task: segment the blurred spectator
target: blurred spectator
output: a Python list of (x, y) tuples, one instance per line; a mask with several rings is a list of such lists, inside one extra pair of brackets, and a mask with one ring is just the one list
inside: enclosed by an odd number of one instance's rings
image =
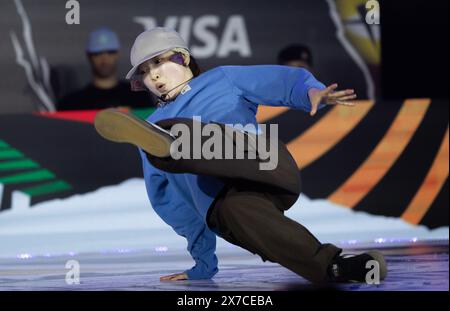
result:
[(121, 107), (144, 108), (155, 106), (155, 101), (149, 92), (132, 92), (129, 83), (118, 79), (117, 72), (120, 44), (117, 35), (109, 29), (104, 27), (91, 32), (89, 36), (86, 49), (87, 57), (91, 66), (92, 80), (87, 86), (73, 93), (66, 95), (58, 102), (57, 110), (78, 110), (101, 109), (112, 107)]
[(286, 47), (281, 50), (278, 54), (278, 64), (288, 66), (304, 68), (311, 72), (313, 67), (312, 55), (311, 50), (306, 46), (298, 44), (294, 44)]

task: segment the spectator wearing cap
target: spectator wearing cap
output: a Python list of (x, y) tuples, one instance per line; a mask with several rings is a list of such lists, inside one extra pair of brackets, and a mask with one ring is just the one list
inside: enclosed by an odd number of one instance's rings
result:
[(115, 107), (145, 108), (155, 106), (155, 99), (149, 93), (137, 92), (132, 92), (129, 83), (118, 79), (117, 69), (119, 58), (120, 43), (117, 35), (110, 29), (105, 27), (101, 27), (90, 33), (88, 39), (86, 49), (86, 53), (91, 69), (91, 81), (83, 88), (65, 96), (58, 103), (57, 110), (82, 110), (101, 109)]
[(278, 54), (278, 64), (287, 66), (303, 68), (309, 70), (307, 71), (312, 71), (313, 65), (312, 55), (311, 51), (307, 46), (298, 44), (294, 44), (286, 47), (281, 50)]

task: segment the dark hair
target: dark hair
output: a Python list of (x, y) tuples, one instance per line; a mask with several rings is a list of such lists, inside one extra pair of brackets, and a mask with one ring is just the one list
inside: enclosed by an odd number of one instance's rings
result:
[(200, 75), (201, 74), (201, 70), (200, 67), (197, 62), (195, 58), (191, 55), (190, 54), (190, 58), (189, 67), (194, 77), (196, 77)]
[(290, 61), (295, 60), (299, 60), (303, 61), (312, 67), (313, 63), (313, 60), (311, 51), (307, 46), (299, 44), (293, 44), (282, 49), (279, 53), (277, 58), (279, 64), (284, 64)]

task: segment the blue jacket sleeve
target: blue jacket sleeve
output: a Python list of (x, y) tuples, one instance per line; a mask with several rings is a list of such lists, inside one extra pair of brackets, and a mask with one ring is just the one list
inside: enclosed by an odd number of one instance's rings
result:
[[(308, 92), (311, 88), (324, 89), (325, 85), (320, 82), (308, 71), (302, 68), (273, 65), (259, 65), (255, 66), (224, 66), (220, 67), (232, 85), (234, 92), (239, 96), (250, 102), (263, 105), (274, 106), (287, 106), (296, 109), (301, 109), (308, 112), (311, 112), (311, 104), (309, 99)], [(325, 104), (321, 103), (318, 108), (323, 108)]]
[(145, 182), (149, 199), (155, 212), (161, 217), (163, 221), (173, 228), (177, 234), (186, 238), (188, 243), (187, 248), (195, 262), (194, 267), (183, 272), (187, 273), (189, 279), (208, 279), (213, 277), (218, 271), (217, 265), (218, 261), (215, 254), (216, 244), (216, 236), (207, 226), (199, 214), (182, 200), (172, 188), (167, 179), (164, 172), (157, 169), (151, 165), (141, 151)]

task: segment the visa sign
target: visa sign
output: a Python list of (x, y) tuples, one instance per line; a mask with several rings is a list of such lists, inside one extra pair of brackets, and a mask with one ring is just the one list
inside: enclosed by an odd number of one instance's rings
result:
[[(226, 58), (232, 53), (236, 53), (242, 57), (251, 57), (252, 53), (243, 15), (234, 15), (230, 16), (224, 21), (218, 15), (204, 15), (194, 19), (192, 16), (167, 16), (162, 26), (177, 30), (187, 43), (193, 55), (199, 59), (213, 57), (222, 58)], [(134, 17), (133, 21), (143, 26), (145, 30), (151, 29), (160, 26), (155, 17), (148, 17), (142, 16), (140, 17)], [(225, 23), (222, 33), (218, 33), (218, 28), (222, 22)], [(190, 44), (190, 40), (194, 37), (199, 44)]]

